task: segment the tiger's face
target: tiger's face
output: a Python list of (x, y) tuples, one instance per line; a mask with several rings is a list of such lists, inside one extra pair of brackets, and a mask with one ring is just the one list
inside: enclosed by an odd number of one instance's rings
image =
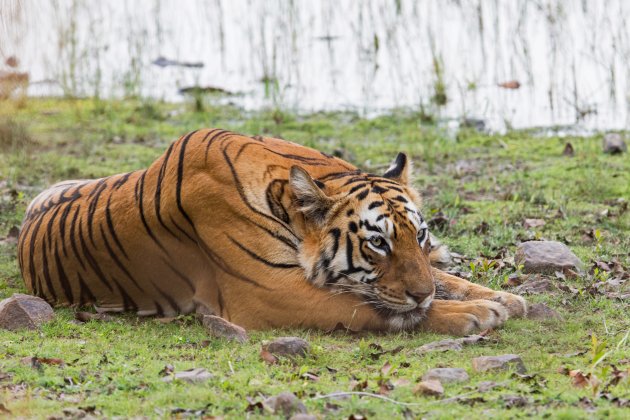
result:
[(428, 228), (418, 208), (419, 200), (418, 194), (409, 186), (410, 164), (404, 154), (399, 154), (396, 160), (382, 177), (361, 173), (352, 173), (332, 179), (313, 181), (305, 171), (297, 167), (291, 169), (290, 183), (298, 209), (303, 214), (307, 228), (300, 254), (301, 264), (311, 282), (320, 287), (328, 286), (338, 289), (340, 293), (347, 292), (359, 294), (377, 310), (399, 323), (417, 322), (431, 303), (435, 290), (429, 260), (430, 242)]

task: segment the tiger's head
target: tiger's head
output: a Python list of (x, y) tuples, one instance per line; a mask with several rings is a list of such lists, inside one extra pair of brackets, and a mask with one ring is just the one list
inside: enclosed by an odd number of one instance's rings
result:
[(367, 174), (358, 171), (331, 175), (315, 180), (303, 169), (297, 166), (291, 168), (289, 182), (297, 211), (302, 214), (304, 221), (304, 235), (299, 258), (309, 280), (318, 287), (331, 287), (358, 294), (399, 328), (406, 328), (419, 322), (433, 299), (435, 289), (429, 260), (430, 246), (428, 227), (419, 210), (420, 196), (410, 185), (411, 163), (402, 152), (382, 176)]

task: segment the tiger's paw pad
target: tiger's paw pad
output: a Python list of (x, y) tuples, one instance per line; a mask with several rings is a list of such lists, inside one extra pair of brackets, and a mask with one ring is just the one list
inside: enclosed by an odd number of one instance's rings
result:
[(515, 318), (524, 317), (527, 313), (527, 304), (526, 300), (522, 297), (517, 295), (505, 292), (496, 292), (495, 296), (491, 300), (499, 303), (504, 306), (507, 310), (510, 318)]

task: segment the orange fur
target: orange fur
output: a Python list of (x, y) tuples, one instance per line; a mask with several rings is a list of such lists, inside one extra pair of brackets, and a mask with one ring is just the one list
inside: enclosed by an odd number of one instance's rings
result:
[[(218, 129), (192, 132), (177, 141), (147, 169), (95, 180), (61, 182), (42, 193), (29, 205), (19, 239), (19, 263), (28, 290), (56, 305), (94, 305), (102, 311), (135, 311), (143, 315), (171, 315), (204, 309), (246, 328), (298, 327), (332, 329), (340, 323), (351, 329), (394, 330), (423, 327), (442, 332), (466, 333), (475, 328), (498, 325), (510, 315), (522, 315), (526, 309), (521, 298), (477, 286), (457, 278), (459, 283), (430, 266), (430, 245), (418, 246), (421, 234), (418, 229), (420, 201), (418, 193), (409, 185), (410, 166), (403, 154), (383, 177), (362, 173), (351, 164), (300, 145), (273, 138), (249, 137)], [(381, 239), (371, 236), (375, 228), (363, 219), (370, 211), (367, 203), (380, 205), (384, 215), (377, 220), (395, 228)], [(472, 303), (436, 301), (428, 308), (437, 285), (439, 294), (452, 287), (464, 299), (486, 299)], [(469, 296), (459, 291), (474, 290)]]

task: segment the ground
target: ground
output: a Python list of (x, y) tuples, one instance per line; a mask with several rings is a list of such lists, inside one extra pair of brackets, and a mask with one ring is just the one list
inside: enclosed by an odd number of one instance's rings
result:
[[(278, 111), (247, 112), (228, 106), (211, 106), (199, 113), (188, 106), (137, 101), (31, 100), (18, 103), (0, 102), (0, 239), (0, 263), (0, 299), (24, 290), (15, 255), (16, 246), (10, 232), (19, 227), (27, 202), (48, 184), (68, 178), (92, 178), (146, 167), (177, 137), (199, 127), (222, 127), (245, 133), (282, 137), (341, 156), (374, 173), (384, 169), (399, 150), (409, 153), (415, 164), (416, 185), (425, 197), (424, 211), (433, 229), (459, 256), (453, 269), (479, 283), (499, 289), (530, 279), (511, 260), (519, 241), (536, 238), (565, 242), (585, 262), (585, 272), (573, 278), (561, 274), (547, 277), (560, 288), (526, 296), (530, 303), (544, 302), (562, 315), (563, 321), (515, 319), (486, 335), (490, 339), (457, 352), (418, 354), (417, 347), (446, 337), (426, 333), (381, 335), (289, 330), (250, 333), (251, 341), (242, 345), (210, 337), (192, 316), (160, 321), (125, 315), (108, 322), (95, 320), (78, 324), (71, 309), (57, 309), (55, 319), (37, 331), (0, 332), (0, 414), (28, 417), (74, 416), (85, 412), (105, 416), (200, 416), (255, 417), (268, 414), (255, 404), (282, 391), (294, 392), (311, 412), (321, 417), (356, 418), (426, 417), (431, 418), (549, 416), (556, 418), (626, 417), (630, 395), (630, 323), (627, 282), (619, 290), (604, 281), (616, 278), (627, 279), (630, 265), (630, 217), (627, 201), (630, 196), (630, 158), (602, 154), (600, 136), (552, 138), (532, 130), (493, 136), (466, 129), (454, 135), (408, 110), (366, 120), (352, 113), (319, 113), (301, 116)], [(306, 357), (271, 365), (260, 359), (261, 342), (280, 336), (299, 336), (311, 342), (312, 352)], [(432, 367), (460, 367), (469, 371), (469, 382), (446, 385), (442, 399), (413, 394), (414, 385)], [(520, 376), (512, 372), (474, 373), (470, 362), (474, 356), (520, 354), (529, 372)], [(214, 376), (203, 384), (163, 383), (161, 373), (168, 364), (178, 371), (196, 367), (206, 368)], [(342, 391), (363, 391), (392, 399), (355, 395), (345, 399), (314, 399), (320, 395)], [(477, 389), (484, 380), (501, 384), (489, 391)], [(568, 141), (574, 149), (574, 157), (561, 154)]]

